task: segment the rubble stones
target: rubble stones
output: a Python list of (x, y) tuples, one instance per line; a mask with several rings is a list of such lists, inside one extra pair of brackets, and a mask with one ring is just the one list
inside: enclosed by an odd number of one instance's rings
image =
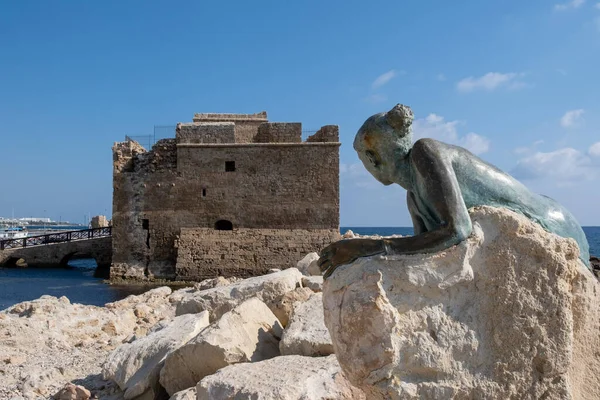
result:
[(279, 341), (282, 335), (282, 328), (277, 318), (263, 302), (257, 298), (252, 298), (226, 313), (217, 321), (183, 346), (176, 350), (168, 356), (160, 373), (160, 383), (166, 390), (170, 394), (192, 387), (205, 376), (212, 374), (221, 368), (234, 363), (253, 362), (268, 359), (279, 355)]

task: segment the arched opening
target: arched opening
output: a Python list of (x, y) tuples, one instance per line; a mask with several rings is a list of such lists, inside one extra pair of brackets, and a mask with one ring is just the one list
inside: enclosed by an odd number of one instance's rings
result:
[(96, 259), (87, 253), (74, 252), (66, 255), (60, 260), (60, 265), (67, 268), (75, 268), (91, 270), (97, 268), (97, 264)]
[(8, 268), (21, 268), (28, 267), (28, 265), (24, 258), (16, 257), (11, 257), (1, 266)]
[(233, 230), (233, 225), (231, 221), (225, 220), (220, 220), (215, 223), (215, 230), (229, 230), (229, 231)]

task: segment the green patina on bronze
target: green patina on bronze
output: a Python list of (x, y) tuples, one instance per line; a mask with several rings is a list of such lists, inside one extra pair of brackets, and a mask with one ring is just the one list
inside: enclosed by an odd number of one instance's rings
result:
[(322, 251), (319, 264), (326, 277), (330, 276), (337, 266), (349, 263), (361, 257), (385, 253), (392, 254), (406, 254), (431, 253), (446, 249), (466, 239), (472, 233), (472, 224), (468, 212), (469, 208), (482, 205), (506, 208), (524, 215), (547, 230), (563, 237), (575, 239), (579, 246), (581, 260), (589, 267), (589, 244), (581, 227), (571, 213), (551, 198), (533, 193), (517, 180), (463, 148), (430, 139), (421, 139), (413, 144), (412, 133), (413, 113), (409, 107), (398, 104), (390, 112), (377, 114), (367, 119), (355, 137), (354, 147), (365, 167), (383, 185), (398, 184), (407, 190), (407, 202), (414, 228), (414, 236), (383, 239), (347, 239), (332, 244)]

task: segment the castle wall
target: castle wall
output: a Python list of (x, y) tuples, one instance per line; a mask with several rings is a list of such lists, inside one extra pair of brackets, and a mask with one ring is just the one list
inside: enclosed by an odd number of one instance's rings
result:
[(220, 276), (228, 277), (232, 276), (246, 277), (264, 274), (273, 268), (283, 269), (292, 267), (309, 252), (318, 251), (332, 242), (339, 239), (339, 234), (337, 230), (268, 229), (238, 229), (231, 231), (221, 231), (205, 228), (183, 228), (178, 242), (178, 254), (176, 268), (176, 280), (200, 280)]
[[(178, 240), (182, 228), (203, 228), (213, 232), (218, 221), (227, 221), (236, 229), (317, 230), (337, 233), (339, 228), (339, 142), (289, 143), (230, 143), (232, 126), (228, 124), (199, 122), (194, 124), (178, 124), (177, 139), (160, 140), (148, 153), (135, 142), (116, 143), (114, 149), (113, 240), (113, 262), (111, 268), (111, 277), (183, 279), (184, 273), (175, 267), (178, 257)], [(313, 244), (303, 247), (304, 253), (321, 249), (324, 235), (314, 236)], [(264, 272), (263, 264), (251, 268)]]

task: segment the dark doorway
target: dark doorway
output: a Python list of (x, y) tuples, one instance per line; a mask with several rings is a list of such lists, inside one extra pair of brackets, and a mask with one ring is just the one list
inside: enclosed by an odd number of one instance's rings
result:
[(228, 172), (234, 172), (236, 169), (235, 165), (235, 161), (226, 161), (225, 164), (225, 171)]
[(225, 220), (220, 220), (215, 223), (215, 229), (218, 230), (229, 230), (229, 231), (233, 230), (233, 225), (231, 221)]

